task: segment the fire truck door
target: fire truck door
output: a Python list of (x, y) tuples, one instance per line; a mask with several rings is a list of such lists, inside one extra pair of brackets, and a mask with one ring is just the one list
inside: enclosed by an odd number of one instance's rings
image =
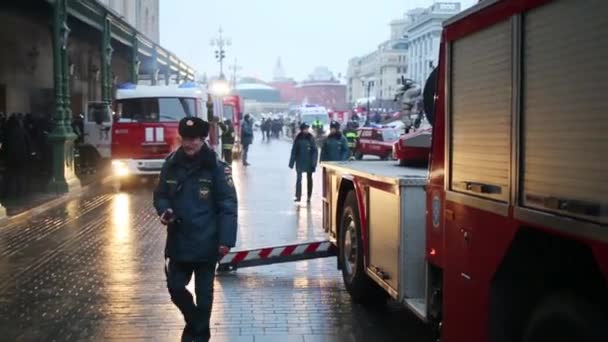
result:
[(111, 155), (111, 128), (112, 124), (111, 111), (109, 104), (96, 102), (87, 104), (87, 111), (84, 124), (84, 143), (91, 146), (96, 149), (96, 150), (102, 158), (109, 158)]

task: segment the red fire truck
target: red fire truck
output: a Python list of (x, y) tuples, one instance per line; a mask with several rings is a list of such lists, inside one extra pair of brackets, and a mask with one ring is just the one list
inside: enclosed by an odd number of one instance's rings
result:
[(207, 120), (206, 113), (206, 91), (197, 84), (189, 82), (179, 85), (157, 85), (151, 86), (145, 85), (125, 84), (118, 87), (114, 104), (114, 119), (111, 129), (111, 153), (113, 170), (118, 184), (135, 176), (158, 175), (167, 155), (179, 146), (178, 123), (181, 118), (188, 116), (197, 116)]
[(487, 341), (608, 341), (608, 152), (608, 104), (603, 91), (608, 88), (608, 2), (603, 0), (485, 0), (444, 23), (437, 78), (433, 94), (434, 109), (428, 119), (433, 124), (431, 155), (428, 168), (395, 167), (395, 162), (371, 162), (323, 163), (323, 225), (336, 249), (347, 292), (358, 302), (376, 302), (391, 296), (438, 329), (444, 342)]
[(220, 259), (219, 271), (337, 255), (337, 267), (342, 271), (345, 287), (355, 302), (379, 304), (391, 296), (433, 327), (443, 342), (525, 342), (608, 341), (608, 137), (608, 105), (603, 90), (608, 88), (608, 2), (603, 0), (486, 0), (445, 22), (441, 40), (438, 68), (425, 92), (425, 112), (433, 127), (428, 168), (397, 166), (394, 161), (362, 161), (322, 163), (323, 191), (323, 227), (330, 239), (326, 240), (232, 252)]

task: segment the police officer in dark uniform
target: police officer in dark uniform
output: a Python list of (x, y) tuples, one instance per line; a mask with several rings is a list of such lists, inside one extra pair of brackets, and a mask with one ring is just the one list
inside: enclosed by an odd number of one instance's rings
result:
[(320, 161), (344, 161), (349, 158), (350, 152), (347, 140), (345, 136), (341, 133), (340, 128), (340, 123), (336, 121), (332, 121), (330, 124), (330, 133), (323, 143), (321, 151)]
[[(216, 264), (219, 258), (227, 253), (235, 245), (237, 229), (237, 198), (230, 167), (218, 159), (215, 153), (204, 143), (209, 131), (209, 124), (198, 118), (187, 117), (179, 122), (179, 133), (182, 139), (182, 145), (178, 150), (168, 156), (162, 168), (159, 183), (154, 193), (154, 206), (163, 224), (167, 225), (167, 238), (165, 252), (165, 268), (168, 289), (172, 302), (179, 308), (187, 323), (182, 335), (182, 341), (208, 341), (210, 337), (209, 323), (213, 299), (213, 285)], [(194, 273), (195, 284), (196, 304), (186, 287)]]
[(222, 151), (223, 157), (227, 164), (230, 165), (232, 164), (232, 153), (234, 145), (235, 137), (235, 132), (231, 120), (228, 119), (223, 122), (225, 123), (220, 123), (220, 127), (222, 130)]
[(289, 164), (289, 168), (293, 169), (295, 165), (297, 171), (295, 202), (299, 202), (301, 198), (302, 186), (302, 173), (306, 173), (307, 177), (307, 202), (310, 204), (313, 187), (312, 173), (314, 173), (316, 169), (318, 154), (317, 146), (314, 138), (310, 132), (308, 124), (302, 123), (300, 126), (300, 132), (295, 138), (292, 147)]

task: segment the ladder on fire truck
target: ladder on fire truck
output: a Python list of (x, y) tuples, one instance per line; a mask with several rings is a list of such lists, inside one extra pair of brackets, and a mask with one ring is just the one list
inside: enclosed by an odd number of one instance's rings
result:
[(220, 259), (217, 271), (222, 272), (234, 271), (240, 268), (266, 265), (314, 259), (336, 256), (335, 246), (328, 241), (314, 241), (295, 244), (284, 245), (246, 250), (234, 251), (227, 254)]

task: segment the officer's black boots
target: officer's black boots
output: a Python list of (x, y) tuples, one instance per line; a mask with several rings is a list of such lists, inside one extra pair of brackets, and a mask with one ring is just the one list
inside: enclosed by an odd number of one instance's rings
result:
[(190, 324), (186, 324), (186, 325), (183, 330), (181, 338), (181, 342), (190, 342), (194, 341), (194, 336), (192, 326), (191, 328)]

